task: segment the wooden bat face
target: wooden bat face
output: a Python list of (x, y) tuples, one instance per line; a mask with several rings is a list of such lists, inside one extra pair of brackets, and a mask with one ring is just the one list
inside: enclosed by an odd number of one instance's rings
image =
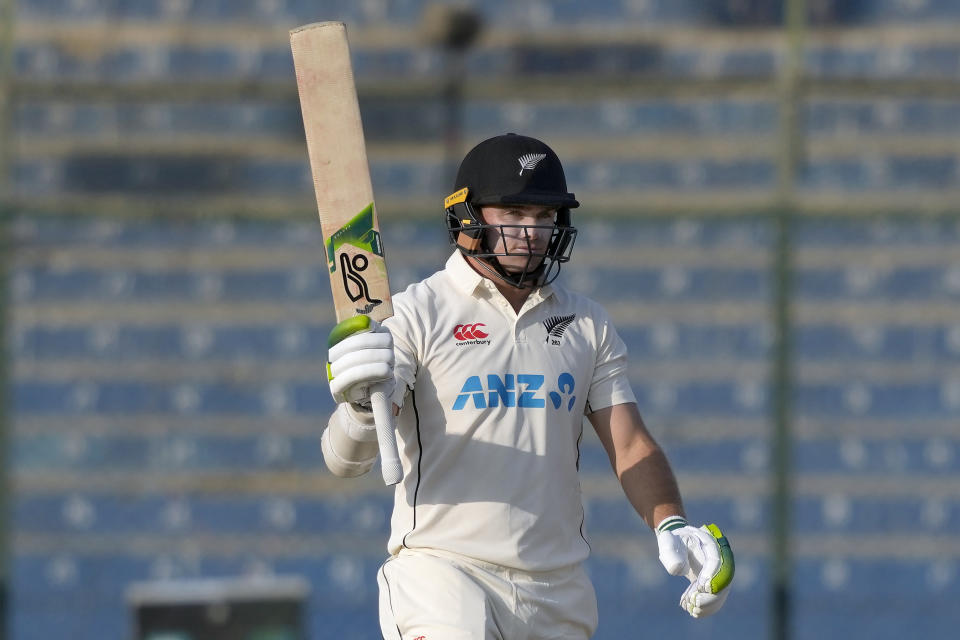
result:
[(291, 31), (290, 36), (309, 157), (325, 246), (326, 256), (338, 321), (361, 313), (380, 321), (393, 313), (383, 247), (374, 200), (345, 27), (341, 22), (326, 22), (307, 25)]

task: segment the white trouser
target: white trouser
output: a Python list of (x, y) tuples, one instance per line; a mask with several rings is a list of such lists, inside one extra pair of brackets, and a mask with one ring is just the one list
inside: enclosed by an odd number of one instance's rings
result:
[(405, 549), (386, 561), (378, 573), (381, 630), (386, 640), (585, 640), (593, 634), (597, 624), (596, 593), (582, 564), (545, 572), (529, 572), (506, 568), (441, 552)]

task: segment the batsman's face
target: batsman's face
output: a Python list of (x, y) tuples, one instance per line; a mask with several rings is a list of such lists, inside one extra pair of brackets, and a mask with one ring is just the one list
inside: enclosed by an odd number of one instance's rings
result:
[[(539, 266), (550, 242), (556, 222), (557, 209), (535, 205), (507, 205), (503, 206), (485, 206), (480, 210), (485, 224), (498, 226), (487, 230), (487, 242), (494, 252), (502, 255), (497, 258), (505, 270), (509, 272), (535, 269)], [(530, 254), (540, 254), (531, 261)]]

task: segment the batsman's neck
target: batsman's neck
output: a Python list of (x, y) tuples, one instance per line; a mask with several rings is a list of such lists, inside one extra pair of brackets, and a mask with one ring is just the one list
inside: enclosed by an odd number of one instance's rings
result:
[(518, 315), (530, 294), (533, 290), (531, 287), (519, 288), (514, 287), (505, 283), (493, 280), (494, 284), (498, 290), (507, 300)]
[(517, 288), (502, 281), (498, 278), (492, 276), (490, 272), (490, 267), (484, 264), (480, 260), (467, 256), (467, 262), (476, 272), (494, 284), (497, 289), (510, 304), (514, 311), (518, 314), (522, 308), (525, 302), (533, 290), (533, 286), (529, 286), (522, 288)]

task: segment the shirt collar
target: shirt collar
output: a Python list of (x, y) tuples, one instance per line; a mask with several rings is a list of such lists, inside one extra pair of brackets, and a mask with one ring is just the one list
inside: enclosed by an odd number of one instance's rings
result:
[[(467, 295), (474, 295), (477, 289), (481, 287), (492, 293), (500, 294), (492, 280), (483, 276), (471, 267), (459, 250), (454, 250), (452, 254), (447, 261), (445, 267), (455, 287)], [(550, 285), (545, 285), (531, 292), (530, 299), (537, 303), (551, 296), (554, 291)]]
[(462, 292), (468, 295), (472, 295), (485, 279), (469, 265), (459, 250), (455, 249), (446, 262), (446, 269), (455, 287)]

